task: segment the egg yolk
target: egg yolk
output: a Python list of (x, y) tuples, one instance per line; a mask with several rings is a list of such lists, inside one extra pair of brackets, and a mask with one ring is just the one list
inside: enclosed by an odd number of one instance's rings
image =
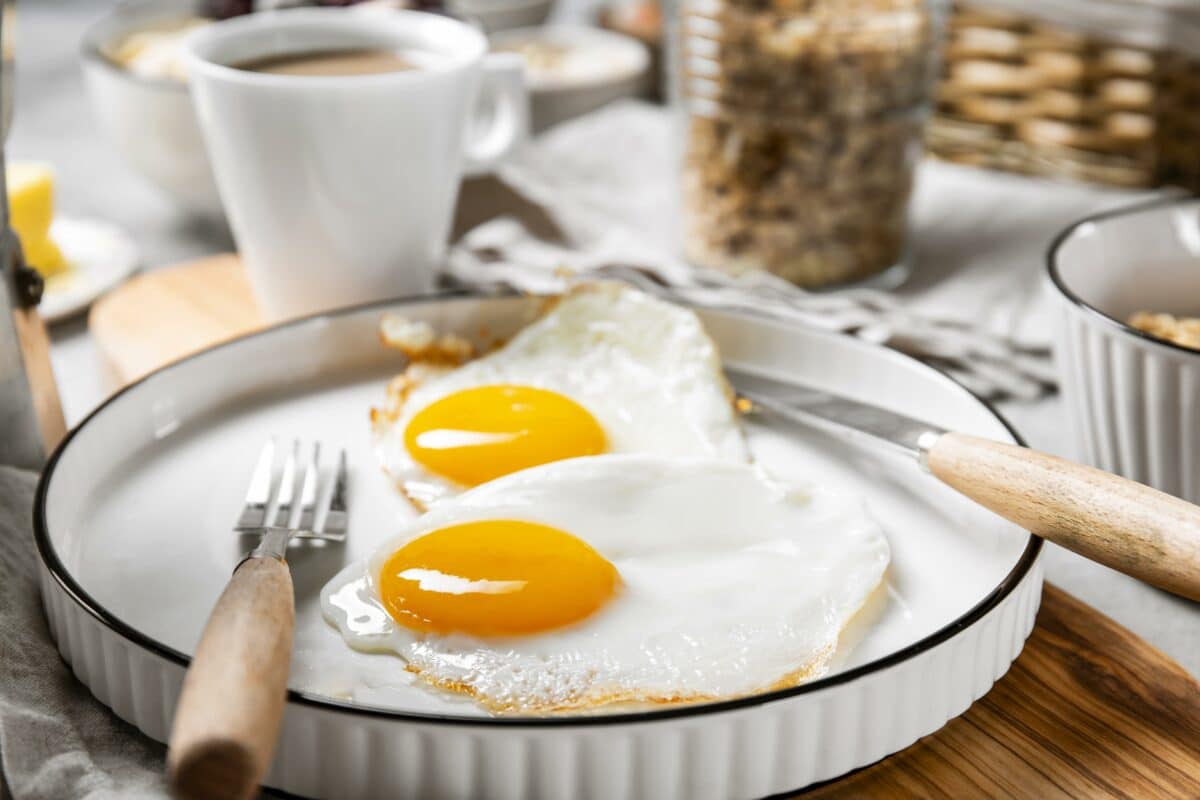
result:
[(620, 583), (615, 567), (581, 539), (553, 527), (516, 520), (484, 520), (465, 523), (439, 529), (412, 540), (394, 553), (385, 563), (379, 577), (380, 596), (388, 613), (400, 624), (415, 630), (442, 634), (455, 632), (484, 637), (529, 635), (570, 625), (590, 616), (612, 596)]
[(474, 486), (522, 469), (557, 460), (603, 453), (607, 446), (604, 430), (590, 413), (578, 403), (556, 392), (520, 385), (489, 385), (463, 390), (437, 400), (417, 413), (405, 429), (405, 446), (413, 459), (431, 471), (465, 486)]

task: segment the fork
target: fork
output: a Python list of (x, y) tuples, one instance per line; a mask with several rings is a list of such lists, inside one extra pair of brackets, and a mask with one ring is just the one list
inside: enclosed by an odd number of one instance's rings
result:
[(293, 440), (272, 502), (276, 444), (272, 439), (263, 447), (253, 473), (242, 510), (233, 530), (240, 534), (261, 536), (255, 548), (239, 563), (209, 617), (182, 686), (169, 742), (166, 771), (177, 798), (249, 798), (258, 788), (273, 755), (286, 697), (295, 616), (292, 579), (284, 556), (292, 537), (344, 542), (347, 532), (347, 466), (345, 449), (340, 452), (327, 502), (318, 504), (320, 443), (315, 443), (301, 460), (301, 444)]

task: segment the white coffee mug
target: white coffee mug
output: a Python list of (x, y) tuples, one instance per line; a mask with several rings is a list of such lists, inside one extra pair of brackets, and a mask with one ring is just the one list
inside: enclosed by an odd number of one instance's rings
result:
[[(294, 9), (238, 17), (199, 29), (185, 44), (189, 83), (223, 204), (260, 308), (270, 319), (281, 319), (341, 306), (430, 290), (445, 252), (462, 172), (481, 171), (504, 158), (528, 138), (528, 100), (520, 60), (511, 55), (488, 55), (485, 36), (461, 22), (428, 13), (392, 10)], [(328, 76), (279, 75), (235, 68), (250, 61), (309, 52), (360, 49), (396, 51), (417, 65), (416, 69), (368, 75)]]

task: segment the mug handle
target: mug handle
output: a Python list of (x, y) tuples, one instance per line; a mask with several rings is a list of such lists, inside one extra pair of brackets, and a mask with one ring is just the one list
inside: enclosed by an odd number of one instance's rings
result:
[(475, 116), (479, 118), (479, 107), (491, 107), (490, 120), (476, 124), (473, 128), (481, 128), (466, 145), (464, 172), (470, 176), (480, 175), (488, 172), (526, 142), (529, 137), (530, 118), (528, 90), (525, 81), (525, 69), (523, 59), (515, 53), (491, 53), (486, 56), (483, 63), (482, 78)]

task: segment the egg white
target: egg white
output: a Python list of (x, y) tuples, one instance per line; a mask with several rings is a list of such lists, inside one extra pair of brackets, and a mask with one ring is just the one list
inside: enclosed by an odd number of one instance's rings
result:
[[(680, 702), (726, 698), (810, 680), (825, 673), (837, 647), (839, 634), (881, 581), (889, 561), (889, 544), (858, 499), (816, 487), (788, 488), (770, 480), (758, 468), (714, 460), (638, 455), (608, 455), (554, 462), (500, 478), (440, 504), (382, 547), (367, 561), (350, 565), (326, 585), (321, 596), (323, 614), (352, 648), (369, 652), (394, 652), (403, 660), (397, 663), (430, 684), (471, 696), (492, 712), (543, 713), (617, 703)], [(477, 519), (520, 519), (553, 526), (583, 539), (617, 567), (623, 586), (602, 609), (572, 627), (529, 636), (488, 639), (417, 632), (395, 623), (381, 605), (376, 585), (384, 561), (406, 542), (432, 530)]]
[[(388, 408), (372, 412), (376, 451), (381, 464), (408, 498), (423, 511), (464, 488), (431, 472), (412, 459), (404, 444), (404, 433), (413, 416), (432, 403), (458, 391), (484, 385), (515, 384), (556, 391), (586, 408), (604, 429), (611, 453), (641, 453), (712, 458), (747, 464), (750, 455), (733, 406), (733, 394), (724, 377), (718, 352), (695, 313), (620, 284), (589, 284), (558, 298), (543, 315), (516, 334), (505, 346), (451, 370), (422, 363), (419, 352), (401, 380), (393, 383)], [(415, 332), (393, 318), (387, 325), (411, 341)], [(438, 341), (422, 330), (422, 340)], [(439, 349), (432, 360), (443, 358)]]

